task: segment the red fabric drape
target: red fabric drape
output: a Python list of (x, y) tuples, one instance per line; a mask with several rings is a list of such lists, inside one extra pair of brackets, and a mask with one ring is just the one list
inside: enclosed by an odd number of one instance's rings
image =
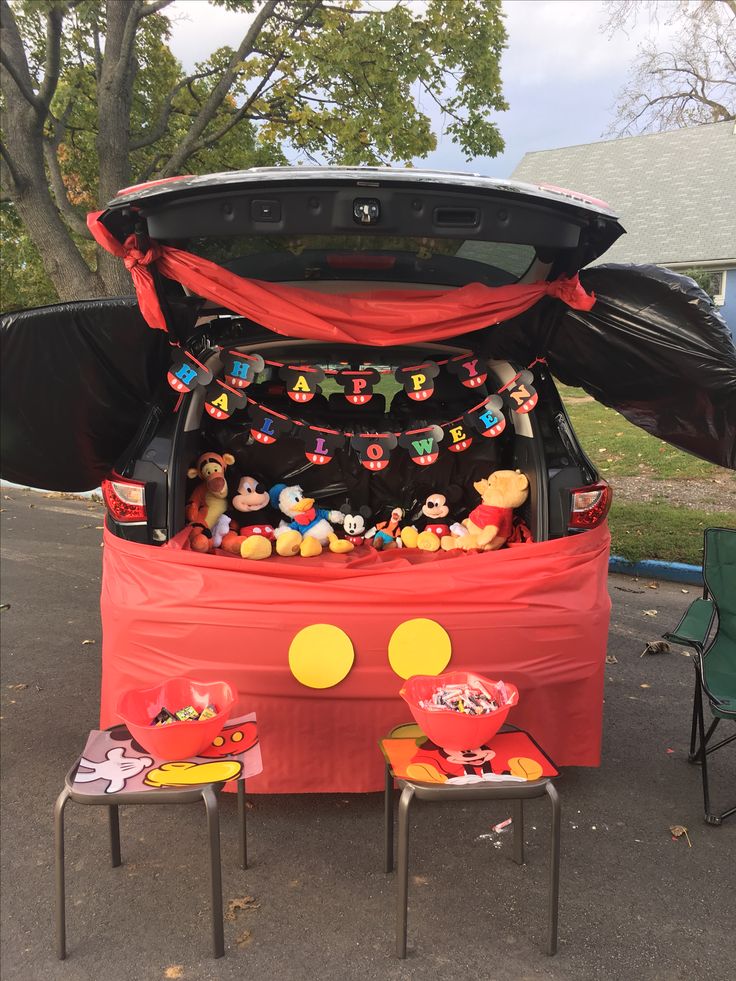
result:
[[(383, 765), (377, 742), (394, 726), (411, 719), (398, 693), (404, 681), (392, 671), (388, 657), (389, 639), (400, 624), (415, 618), (432, 618), (448, 632), (453, 650), (447, 670), (466, 670), (515, 683), (521, 696), (508, 721), (529, 730), (558, 765), (598, 765), (600, 757), (604, 669), (610, 606), (607, 585), (609, 534), (605, 525), (579, 535), (487, 553), (421, 553), (417, 551), (358, 549), (348, 555), (326, 554), (313, 559), (275, 558), (255, 563), (224, 555), (205, 555), (181, 548), (187, 532), (159, 548), (121, 540), (105, 531), (101, 606), (103, 630), (101, 726), (117, 723), (116, 704), (125, 689), (152, 687), (167, 678), (180, 675), (203, 680), (228, 679), (240, 692), (236, 712), (256, 711), (265, 771), (247, 785), (250, 792), (272, 793), (377, 791), (383, 787)], [(314, 623), (332, 624), (346, 632), (353, 645), (356, 659), (346, 678), (333, 688), (312, 690), (299, 683), (289, 668), (289, 648), (297, 632)]]
[(143, 315), (151, 327), (165, 330), (165, 319), (160, 308), (150, 267), (154, 262), (160, 273), (202, 296), (277, 333), (297, 338), (381, 346), (441, 340), (498, 323), (521, 314), (544, 296), (556, 297), (575, 309), (590, 310), (596, 299), (584, 290), (577, 277), (492, 288), (476, 282), (457, 289), (422, 291), (418, 290), (374, 291), (337, 295), (243, 278), (205, 259), (179, 249), (152, 242), (147, 251), (139, 250), (132, 235), (122, 245), (98, 219), (102, 212), (89, 213), (87, 222), (94, 239), (106, 250), (122, 258), (131, 273)]

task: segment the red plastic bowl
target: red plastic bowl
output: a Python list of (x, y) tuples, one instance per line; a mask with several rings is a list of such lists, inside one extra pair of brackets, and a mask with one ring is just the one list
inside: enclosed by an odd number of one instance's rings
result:
[[(133, 737), (144, 749), (160, 759), (181, 760), (198, 754), (208, 747), (224, 726), (236, 701), (236, 694), (232, 686), (225, 681), (201, 682), (178, 676), (152, 688), (126, 691), (119, 700), (117, 711)], [(214, 717), (201, 722), (197, 721), (176, 722), (161, 727), (151, 726), (151, 721), (164, 706), (172, 713), (190, 704), (200, 711), (210, 704), (216, 705), (218, 712)]]
[(407, 703), (417, 724), (429, 739), (442, 748), (461, 751), (478, 748), (491, 740), (505, 722), (511, 708), (518, 703), (519, 696), (517, 688), (509, 682), (504, 682), (509, 700), (496, 711), (485, 715), (470, 715), (448, 710), (431, 710), (420, 708), (420, 701), (429, 700), (436, 689), (447, 684), (464, 684), (475, 685), (479, 683), (491, 692), (499, 683), (472, 673), (456, 671), (437, 676), (414, 676), (409, 678), (399, 693)]

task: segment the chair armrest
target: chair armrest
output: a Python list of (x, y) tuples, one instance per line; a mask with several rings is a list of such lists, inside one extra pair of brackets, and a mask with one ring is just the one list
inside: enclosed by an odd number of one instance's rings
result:
[(686, 646), (694, 648), (698, 653), (702, 654), (705, 643), (711, 629), (715, 615), (715, 606), (712, 600), (699, 598), (692, 602), (674, 631), (663, 634), (664, 639)]

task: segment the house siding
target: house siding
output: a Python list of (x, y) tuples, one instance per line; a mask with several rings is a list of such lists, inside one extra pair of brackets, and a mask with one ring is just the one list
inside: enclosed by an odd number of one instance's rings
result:
[(726, 276), (724, 298), (724, 302), (723, 306), (719, 307), (719, 311), (726, 321), (730, 329), (735, 341), (736, 341), (736, 266), (732, 266), (727, 269)]

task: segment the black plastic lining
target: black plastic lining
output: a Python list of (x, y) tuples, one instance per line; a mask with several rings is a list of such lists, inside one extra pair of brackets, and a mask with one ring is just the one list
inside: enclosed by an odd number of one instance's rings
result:
[(40, 488), (74, 492), (95, 489), (112, 468), (144, 422), (170, 362), (170, 348), (164, 332), (151, 330), (143, 319), (134, 298), (114, 298), (61, 304), (7, 315), (1, 321), (2, 360), (0, 380), (2, 451), (0, 473), (7, 480)]
[[(507, 428), (498, 438), (487, 438), (476, 435), (470, 448), (460, 453), (450, 453), (441, 442), (438, 460), (425, 468), (414, 463), (400, 446), (393, 450), (388, 467), (381, 472), (371, 473), (360, 464), (357, 454), (348, 447), (338, 450), (329, 464), (316, 466), (305, 458), (303, 442), (296, 436), (283, 437), (270, 446), (250, 441), (247, 420), (238, 411), (227, 422), (213, 422), (205, 417), (191, 460), (182, 460), (181, 465), (186, 469), (197, 454), (209, 449), (232, 453), (236, 460), (234, 470), (237, 474), (254, 476), (270, 487), (279, 482), (296, 483), (326, 507), (339, 507), (347, 501), (354, 506), (369, 505), (376, 520), (387, 518), (393, 507), (400, 506), (406, 510), (408, 518), (416, 518), (427, 495), (434, 492), (445, 492), (452, 483), (459, 488), (460, 498), (451, 515), (451, 521), (463, 519), (479, 503), (473, 482), (487, 476), (491, 471), (515, 466), (515, 431), (507, 409)], [(457, 379), (442, 372), (436, 379), (435, 395), (420, 405), (409, 400), (401, 390), (394, 395), (379, 427), (370, 423), (379, 421), (362, 414), (371, 407), (350, 407), (340, 419), (339, 428), (359, 432), (394, 432), (412, 430), (436, 423), (446, 422), (483, 400), (483, 390), (464, 388)], [(298, 405), (290, 400), (276, 378), (248, 388), (248, 394), (274, 410), (316, 426), (337, 427), (330, 398), (320, 394), (304, 405)], [(493, 384), (489, 376), (489, 391), (495, 390), (501, 383)], [(384, 348), (381, 355), (391, 359)]]
[(591, 311), (577, 311), (557, 305), (556, 314), (544, 303), (535, 305), (535, 315), (510, 321), (488, 330), (482, 346), (494, 356), (522, 362), (545, 353), (552, 374), (566, 384), (581, 387), (600, 402), (622, 413), (629, 421), (669, 443), (724, 467), (736, 468), (736, 349), (728, 327), (706, 294), (690, 278), (659, 267), (608, 264), (581, 271), (580, 278), (586, 290), (595, 292), (597, 300)]

